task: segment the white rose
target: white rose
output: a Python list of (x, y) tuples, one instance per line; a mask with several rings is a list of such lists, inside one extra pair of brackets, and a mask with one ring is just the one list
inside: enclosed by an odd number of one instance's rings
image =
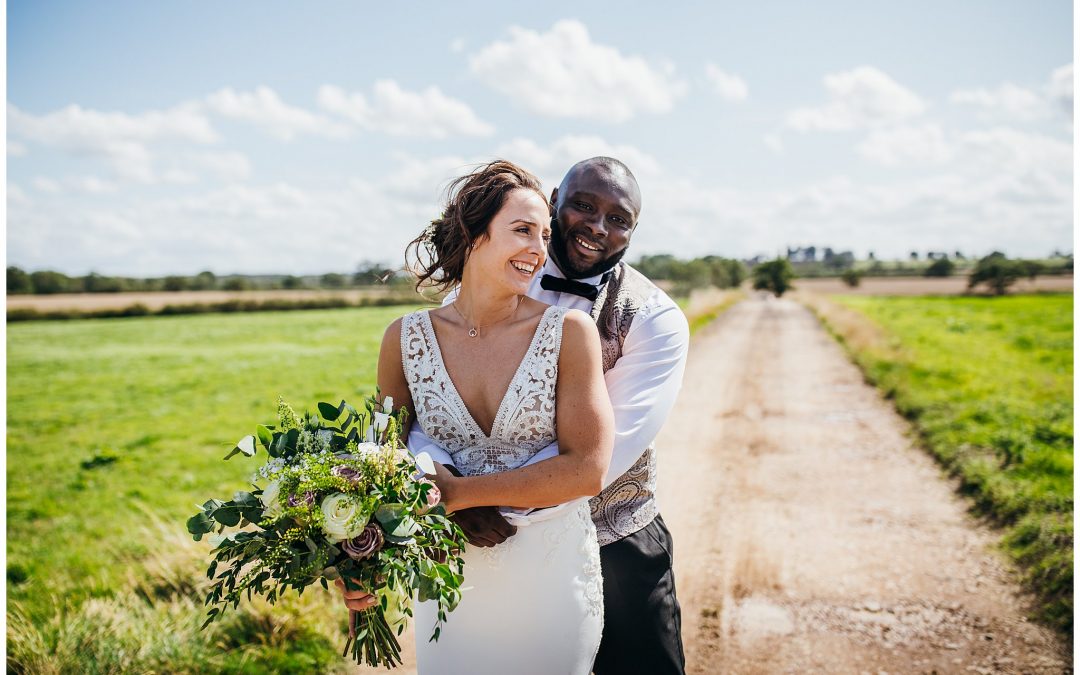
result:
[(356, 452), (356, 455), (362, 458), (380, 452), (380, 447), (377, 443), (366, 442), (358, 445)]
[(386, 396), (383, 401), (383, 412), (388, 413), (393, 413), (393, 398), (390, 396)]
[(321, 504), (321, 508), (325, 518), (324, 531), (327, 535), (329, 540), (335, 543), (358, 536), (368, 523), (364, 522), (349, 523), (357, 516), (360, 504), (354, 497), (341, 493), (334, 493), (324, 498)]
[(265, 515), (271, 517), (278, 515), (282, 510), (279, 500), (280, 486), (278, 481), (273, 481), (266, 486), (260, 496), (260, 499), (265, 509)]

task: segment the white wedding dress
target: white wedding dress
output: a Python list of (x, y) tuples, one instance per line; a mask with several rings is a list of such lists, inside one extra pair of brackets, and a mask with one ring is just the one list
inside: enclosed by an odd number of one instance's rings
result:
[[(508, 513), (508, 518), (519, 530), (503, 544), (488, 548), (466, 547), (463, 592), (459, 606), (450, 613), (437, 642), (428, 641), (437, 620), (435, 602), (417, 603), (414, 607), (418, 670), (424, 674), (524, 674), (553, 675), (590, 673), (599, 644), (603, 621), (602, 583), (598, 545), (586, 498), (562, 506), (526, 514)], [(548, 307), (501, 403), (489, 435), (485, 434), (469, 413), (446, 370), (428, 310), (413, 313), (403, 318), (401, 342), (404, 370), (415, 407), (416, 419), (430, 438), (446, 448), (463, 475), (478, 475), (515, 469), (555, 439), (555, 387), (565, 308)]]

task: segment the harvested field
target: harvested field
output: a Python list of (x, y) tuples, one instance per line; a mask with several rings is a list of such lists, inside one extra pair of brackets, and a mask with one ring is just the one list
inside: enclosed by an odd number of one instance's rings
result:
[(213, 304), (234, 301), (256, 302), (277, 301), (295, 302), (328, 300), (340, 298), (351, 304), (366, 300), (401, 297), (405, 302), (424, 302), (417, 298), (410, 288), (383, 288), (324, 290), (211, 291), (154, 292), (140, 293), (96, 293), (7, 296), (7, 310), (24, 309), (33, 309), (39, 312), (117, 310), (140, 304), (152, 311), (157, 311), (168, 305)]
[[(967, 277), (956, 276), (943, 278), (907, 277), (901, 278), (871, 277), (863, 278), (859, 286), (854, 288), (850, 287), (838, 278), (801, 278), (794, 281), (795, 287), (801, 291), (829, 294), (864, 295), (944, 295), (963, 294), (967, 292)], [(1073, 275), (1063, 276), (1037, 277), (1034, 282), (1025, 279), (1017, 282), (1010, 290), (1011, 293), (1055, 292), (1073, 292)], [(977, 294), (987, 294), (985, 287), (978, 287)]]

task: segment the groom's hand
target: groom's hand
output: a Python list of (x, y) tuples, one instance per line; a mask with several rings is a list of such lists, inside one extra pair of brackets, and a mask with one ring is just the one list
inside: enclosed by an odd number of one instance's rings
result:
[(501, 543), (516, 533), (516, 527), (510, 524), (495, 507), (491, 506), (464, 509), (454, 512), (449, 517), (462, 528), (467, 537), (470, 544), (479, 547), (490, 547)]
[[(468, 508), (456, 511), (449, 516), (465, 533), (471, 545), (479, 547), (490, 547), (501, 543), (516, 533), (516, 527), (510, 524), (494, 506)], [(461, 477), (461, 473), (453, 465), (444, 465), (454, 476)]]

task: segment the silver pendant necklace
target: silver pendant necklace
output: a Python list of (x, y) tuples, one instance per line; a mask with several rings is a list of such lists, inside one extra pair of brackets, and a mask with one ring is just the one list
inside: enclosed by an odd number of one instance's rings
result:
[[(468, 328), (467, 334), (471, 338), (477, 338), (480, 334), (480, 330), (485, 327), (480, 325), (471, 325), (471, 323), (460, 310), (457, 305), (456, 300), (450, 305), (463, 320)], [(519, 308), (524, 296), (518, 296), (518, 302), (513, 311), (508, 316), (485, 326), (489, 328), (504, 322), (514, 317)]]

